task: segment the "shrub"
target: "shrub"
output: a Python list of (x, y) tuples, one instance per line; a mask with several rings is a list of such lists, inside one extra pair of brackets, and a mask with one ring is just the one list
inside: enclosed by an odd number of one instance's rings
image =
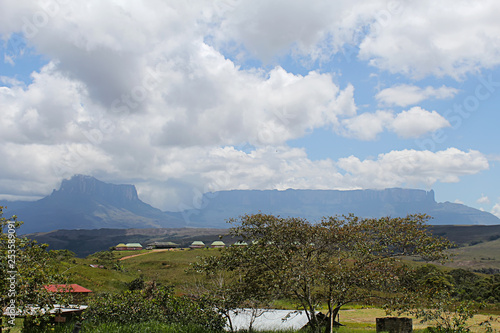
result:
[(128, 324), (153, 321), (157, 321), (163, 323), (175, 323), (183, 325), (192, 324), (202, 326), (208, 329), (219, 330), (224, 327), (225, 322), (221, 315), (212, 308), (207, 300), (203, 299), (192, 299), (182, 296), (174, 296), (171, 288), (157, 288), (153, 285), (152, 287), (141, 290), (127, 291), (116, 294), (102, 294), (90, 300), (89, 307), (86, 311), (85, 316), (90, 323), (109, 323)]

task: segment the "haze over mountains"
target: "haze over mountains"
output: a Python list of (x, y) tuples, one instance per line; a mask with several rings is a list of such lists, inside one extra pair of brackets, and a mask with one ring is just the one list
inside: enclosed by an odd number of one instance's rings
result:
[(200, 202), (200, 209), (193, 209), (180, 212), (164, 212), (141, 201), (134, 185), (117, 185), (105, 183), (89, 176), (77, 175), (68, 180), (63, 180), (59, 190), (54, 190), (49, 196), (34, 202), (21, 201), (13, 202), (1, 201), (0, 205), (7, 206), (6, 217), (15, 214), (25, 223), (19, 232), (24, 233), (43, 232), (60, 229), (139, 228), (181, 228), (186, 227), (209, 228), (228, 228), (226, 220), (245, 214), (261, 212), (284, 216), (300, 216), (314, 221), (326, 216), (352, 213), (362, 217), (403, 216), (412, 213), (426, 213), (433, 217), (430, 224), (470, 224), (485, 225), (500, 224), (500, 219), (493, 215), (461, 204), (436, 202), (433, 191), (394, 188), (382, 190), (357, 190), (349, 191), (327, 190), (232, 190), (205, 194)]

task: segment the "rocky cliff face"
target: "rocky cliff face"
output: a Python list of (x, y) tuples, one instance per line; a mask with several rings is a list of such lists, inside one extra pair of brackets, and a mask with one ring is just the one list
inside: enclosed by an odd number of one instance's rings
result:
[(143, 202), (139, 199), (134, 185), (117, 185), (105, 183), (89, 176), (76, 175), (68, 180), (63, 180), (59, 189), (53, 191), (51, 195), (34, 202), (17, 202), (12, 205), (8, 203), (4, 204), (10, 208), (8, 213), (17, 215), (25, 223), (19, 232), (26, 233), (48, 231), (60, 229), (88, 229), (111, 228), (151, 228), (183, 226), (183, 221)]
[(434, 217), (429, 223), (436, 224), (499, 224), (500, 220), (493, 215), (464, 205), (445, 203), (436, 203), (433, 190), (429, 191), (413, 189), (392, 188), (381, 190), (354, 190), (350, 191), (328, 190), (295, 190), (291, 189), (283, 191), (271, 190), (244, 190), (222, 191), (208, 194), (203, 197), (201, 209), (186, 211), (182, 213), (183, 218), (194, 226), (223, 227), (226, 220), (245, 214), (251, 214), (259, 212), (283, 216), (298, 216), (314, 221), (318, 221), (325, 216), (345, 215), (352, 214), (362, 217), (405, 216), (409, 214), (424, 213)]
[(136, 189), (134, 185), (116, 185), (102, 182), (93, 177), (82, 175), (76, 175), (68, 180), (63, 180), (59, 190), (54, 190), (51, 196), (55, 197), (72, 196), (85, 196), (92, 197), (96, 199), (101, 199), (106, 201), (124, 204), (130, 203), (139, 200)]

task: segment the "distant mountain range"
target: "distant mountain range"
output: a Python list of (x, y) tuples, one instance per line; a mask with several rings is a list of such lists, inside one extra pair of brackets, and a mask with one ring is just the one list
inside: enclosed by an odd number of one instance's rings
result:
[(500, 224), (500, 219), (493, 215), (464, 205), (447, 202), (436, 203), (433, 191), (395, 188), (382, 190), (356, 190), (350, 191), (328, 190), (236, 190), (208, 193), (203, 196), (200, 209), (193, 209), (180, 212), (164, 212), (141, 201), (138, 197), (135, 186), (108, 184), (89, 176), (77, 175), (68, 180), (63, 180), (59, 190), (55, 190), (48, 196), (37, 201), (0, 202), (1, 206), (7, 206), (6, 215), (16, 215), (26, 224), (20, 229), (21, 233), (45, 232), (58, 229), (141, 228), (182, 228), (186, 227), (207, 228), (228, 228), (227, 220), (241, 215), (260, 212), (284, 216), (300, 216), (315, 222), (324, 216), (328, 216), (352, 213), (360, 217), (403, 216), (413, 213), (425, 213), (433, 217), (430, 224), (448, 224), (489, 225)]

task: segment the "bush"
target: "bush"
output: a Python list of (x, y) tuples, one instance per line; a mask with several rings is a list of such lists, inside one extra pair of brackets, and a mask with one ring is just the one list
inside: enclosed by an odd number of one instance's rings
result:
[(202, 326), (207, 329), (218, 330), (224, 328), (225, 322), (221, 315), (212, 308), (208, 300), (202, 299), (192, 299), (181, 296), (174, 296), (171, 288), (158, 288), (154, 287), (141, 290), (127, 291), (116, 294), (105, 293), (91, 299), (85, 314), (87, 321), (94, 324), (105, 323), (129, 324), (154, 321), (166, 323), (186, 325), (191, 324)]
[[(223, 331), (219, 330), (214, 331), (198, 325), (188, 324), (190, 325), (170, 324), (163, 323), (156, 321), (150, 321), (148, 322), (130, 324), (108, 323), (101, 323), (97, 324), (93, 323), (84, 323), (82, 327), (81, 333), (107, 333), (111, 332), (116, 333), (126, 333), (149, 332), (176, 333), (219, 333)], [(72, 333), (74, 328), (74, 323), (69, 323), (64, 325), (57, 325), (53, 327), (41, 328), (32, 330), (30, 333)]]

